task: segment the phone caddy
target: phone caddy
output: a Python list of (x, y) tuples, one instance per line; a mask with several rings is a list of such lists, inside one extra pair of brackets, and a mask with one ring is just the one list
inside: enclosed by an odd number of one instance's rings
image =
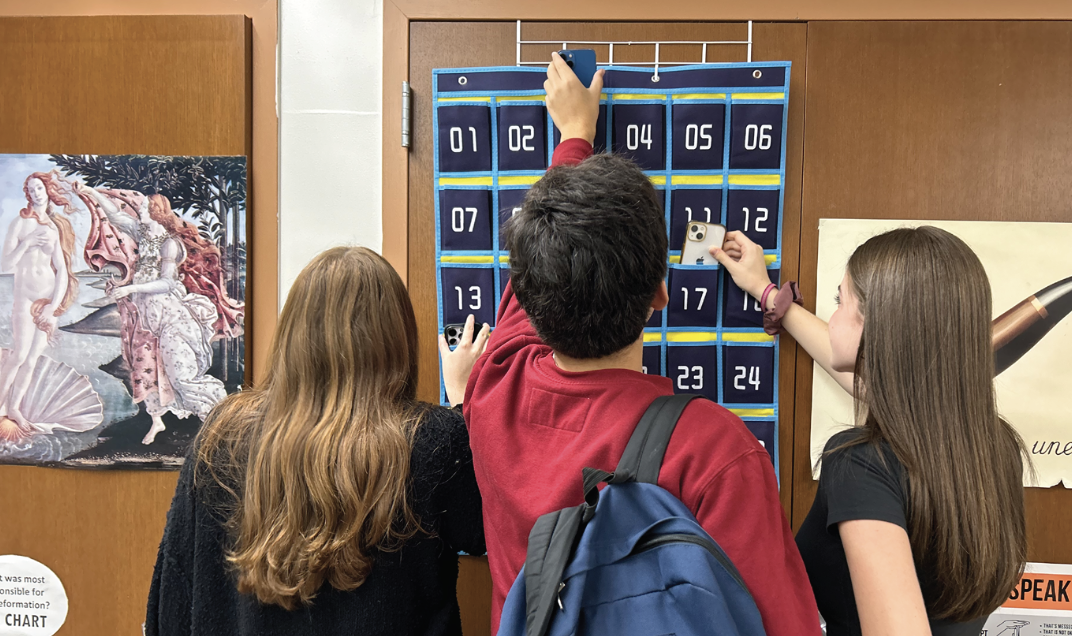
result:
[[(664, 201), (670, 251), (667, 283), (671, 302), (664, 311), (655, 312), (644, 330), (644, 372), (669, 377), (676, 392), (702, 394), (738, 414), (769, 452), (778, 469), (778, 354), (775, 337), (765, 334), (760, 304), (737, 287), (719, 265), (681, 263), (681, 249), (690, 223), (720, 224), (728, 231), (740, 231), (764, 248), (772, 281), (779, 281), (785, 166), (785, 145), (790, 76), (789, 61), (740, 64), (715, 64), (660, 68), (657, 83), (650, 69), (606, 67), (594, 151), (617, 152), (631, 157), (645, 170)], [(498, 302), (509, 277), (509, 253), (503, 249), (502, 231), (520, 205), (528, 188), (545, 173), (560, 136), (545, 108), (545, 69), (518, 67), (433, 70), (435, 223), (439, 334), (448, 325), (462, 324), (470, 314), (494, 327)]]

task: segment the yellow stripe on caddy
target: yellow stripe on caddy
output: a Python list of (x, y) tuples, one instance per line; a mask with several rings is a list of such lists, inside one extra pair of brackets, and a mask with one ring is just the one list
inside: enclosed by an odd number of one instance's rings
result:
[(531, 95), (529, 96), (501, 96), (496, 98), (498, 102), (519, 101), (546, 101), (546, 95)]
[(729, 184), (734, 185), (774, 186), (781, 185), (781, 177), (777, 174), (755, 174), (753, 175), (730, 175), (728, 180)]
[(470, 97), (441, 97), (437, 99), (437, 102), (491, 102), (491, 97), (472, 96)]
[(658, 332), (648, 333), (650, 332), (644, 332), (643, 337), (643, 342), (662, 342), (662, 334)]
[(492, 186), (492, 177), (469, 177), (463, 178), (441, 177), (439, 181), (439, 186)]
[(650, 176), (649, 179), (653, 185), (660, 186), (666, 186), (666, 176), (657, 175), (655, 176)]
[(531, 185), (535, 183), (540, 179), (542, 175), (530, 175), (528, 176), (500, 176), (498, 180), (500, 186), (517, 185)]
[(764, 258), (765, 258), (765, 261), (768, 266), (774, 263), (778, 258), (778, 256), (774, 254), (766, 254)]
[(700, 100), (723, 99), (727, 98), (725, 93), (715, 93), (707, 94), (693, 93), (691, 94), (678, 94), (671, 96), (675, 100)]
[(774, 337), (765, 333), (757, 332), (723, 332), (723, 341), (730, 342), (774, 342)]
[(620, 93), (612, 95), (612, 100), (651, 100), (664, 101), (667, 99), (667, 95), (663, 94), (643, 94), (623, 93)]
[(499, 263), (502, 265), (509, 265), (510, 261), (510, 259), (509, 255), (500, 255), (499, 258)]
[(774, 408), (744, 409), (736, 409), (730, 408), (729, 411), (739, 417), (774, 417)]
[(671, 183), (675, 185), (718, 185), (723, 183), (723, 175), (671, 175)]
[(679, 255), (676, 256), (672, 255), (668, 258), (669, 263), (674, 264), (680, 264), (681, 260), (681, 256)]
[(732, 93), (732, 99), (737, 100), (783, 100), (785, 96), (784, 92), (774, 93)]
[(489, 255), (485, 256), (481, 255), (466, 256), (460, 255), (445, 255), (440, 258), (442, 263), (475, 264), (490, 264), (494, 263), (494, 257)]
[(714, 342), (718, 341), (718, 334), (715, 332), (667, 332), (667, 342), (677, 342), (681, 343), (694, 342)]

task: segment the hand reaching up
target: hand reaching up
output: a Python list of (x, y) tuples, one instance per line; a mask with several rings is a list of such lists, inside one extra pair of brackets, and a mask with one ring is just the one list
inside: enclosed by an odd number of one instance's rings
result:
[(589, 88), (585, 88), (568, 64), (556, 53), (552, 53), (552, 62), (548, 67), (544, 88), (547, 93), (547, 107), (555, 124), (560, 130), (562, 140), (573, 138), (585, 139), (590, 143), (594, 142), (599, 111), (599, 102), (603, 84), (603, 69), (597, 70)]

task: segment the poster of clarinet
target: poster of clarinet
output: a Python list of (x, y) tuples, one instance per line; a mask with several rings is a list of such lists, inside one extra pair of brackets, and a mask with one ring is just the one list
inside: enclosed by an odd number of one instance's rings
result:
[(242, 157), (196, 157), (69, 155), (0, 155), (0, 456), (0, 463), (103, 468), (173, 468), (180, 465), (191, 440), (214, 405), (242, 385), (244, 375), (246, 158)]
[[(900, 227), (932, 225), (948, 231), (964, 240), (976, 252), (990, 279), (993, 302), (993, 340), (996, 368), (995, 387), (999, 412), (1019, 433), (1024, 441), (1036, 474), (1035, 482), (1025, 473), (1026, 486), (1050, 487), (1062, 484), (1072, 489), (1072, 411), (1068, 397), (1072, 390), (1072, 261), (1072, 224), (1011, 222), (853, 220), (820, 219), (816, 311), (819, 316), (828, 320), (835, 310), (834, 293), (843, 276), (847, 260), (856, 247), (874, 235)], [(811, 446), (813, 465), (831, 435), (853, 422), (852, 399), (816, 365), (813, 374), (813, 392)]]

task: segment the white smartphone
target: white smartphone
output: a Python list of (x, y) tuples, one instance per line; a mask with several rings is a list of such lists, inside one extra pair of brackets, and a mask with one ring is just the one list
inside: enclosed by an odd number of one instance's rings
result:
[(682, 250), (681, 265), (716, 265), (717, 261), (710, 253), (710, 247), (722, 247), (727, 231), (723, 225), (696, 221), (689, 221), (686, 228), (686, 235)]

